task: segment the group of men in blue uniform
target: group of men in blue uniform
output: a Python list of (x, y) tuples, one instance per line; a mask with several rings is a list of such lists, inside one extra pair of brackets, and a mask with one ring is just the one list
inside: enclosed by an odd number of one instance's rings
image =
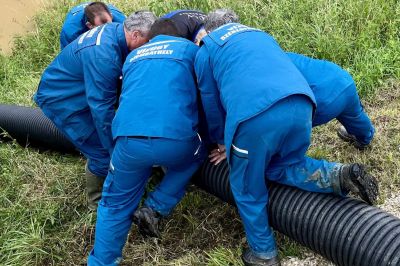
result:
[[(160, 237), (159, 220), (169, 214), (184, 195), (186, 185), (206, 157), (202, 137), (217, 146), (210, 149), (209, 159), (216, 164), (227, 158), (230, 166), (230, 184), (245, 230), (249, 246), (241, 255), (245, 265), (279, 265), (275, 240), (267, 216), (268, 197), (267, 182), (272, 181), (311, 191), (346, 196), (349, 191), (355, 193), (372, 205), (378, 197), (377, 180), (366, 172), (363, 165), (334, 163), (304, 156), (310, 144), (311, 129), (335, 118), (344, 126), (338, 131), (340, 137), (361, 149), (365, 148), (373, 138), (374, 129), (359, 100), (354, 82), (349, 74), (335, 64), (283, 51), (273, 37), (260, 30), (239, 24), (237, 15), (228, 9), (217, 10), (205, 16), (202, 12), (186, 10), (174, 11), (157, 20), (153, 13), (146, 11), (135, 12), (125, 19), (123, 24), (109, 22), (117, 17), (112, 8), (96, 2), (71, 10), (64, 25), (60, 40), (67, 45), (44, 72), (35, 97), (36, 102), (44, 112), (87, 158), (86, 172), (89, 208), (95, 209), (98, 202), (95, 243), (88, 259), (88, 265), (117, 265), (122, 257), (122, 249), (133, 221), (144, 236)], [(162, 165), (167, 174), (139, 208), (153, 165)], [(84, 32), (71, 42), (63, 37), (69, 32)], [(123, 79), (121, 96), (116, 94), (121, 74)], [(97, 22), (108, 22), (86, 31), (82, 27), (97, 26)], [(200, 137), (201, 128), (207, 128), (209, 133)], [(68, 24), (73, 19), (82, 23)]]

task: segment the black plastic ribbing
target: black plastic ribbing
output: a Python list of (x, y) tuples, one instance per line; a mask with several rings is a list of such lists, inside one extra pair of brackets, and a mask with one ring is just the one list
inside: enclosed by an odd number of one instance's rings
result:
[(0, 105), (0, 133), (5, 133), (2, 131), (5, 131), (22, 146), (27, 146), (27, 145), (44, 150), (52, 150), (69, 153), (75, 153), (76, 149), (73, 145), (55, 126), (42, 112), (40, 109), (11, 105)]
[[(271, 184), (269, 191), (269, 219), (272, 227), (296, 241), (322, 255), (336, 264), (346, 266), (380, 266), (387, 265), (400, 266), (400, 219), (378, 208), (370, 206), (359, 200), (348, 198), (342, 198), (329, 194), (314, 193), (278, 184)], [(207, 161), (194, 179), (194, 183), (201, 188), (227, 202), (234, 204), (234, 200), (229, 185), (229, 169), (225, 160), (216, 167)]]

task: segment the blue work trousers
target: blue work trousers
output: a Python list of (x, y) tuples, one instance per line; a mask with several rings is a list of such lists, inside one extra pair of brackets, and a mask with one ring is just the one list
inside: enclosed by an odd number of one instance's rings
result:
[(102, 144), (96, 131), (95, 130), (83, 144), (79, 144), (75, 143), (74, 144), (77, 148), (87, 159), (87, 166), (90, 172), (95, 175), (99, 177), (105, 178), (107, 176), (110, 159), (110, 155), (108, 150), (104, 148)]
[(84, 155), (87, 160), (87, 166), (90, 172), (98, 177), (103, 178), (107, 176), (110, 159), (110, 155), (108, 150), (104, 148), (96, 131), (95, 131), (82, 143), (75, 140), (70, 137), (68, 133), (60, 127), (57, 127), (72, 144)]
[(370, 143), (374, 135), (374, 128), (360, 101), (354, 82), (353, 84), (349, 86), (334, 100), (326, 106), (321, 107), (317, 106), (317, 110), (313, 122), (313, 127), (324, 124), (336, 118), (346, 129), (348, 133), (354, 135), (359, 142), (366, 145)]
[(153, 165), (160, 165), (167, 169), (166, 174), (160, 183), (143, 203), (164, 216), (168, 215), (184, 195), (185, 188), (195, 171), (200, 167), (204, 154), (201, 141), (197, 135), (192, 138), (184, 140), (177, 140), (162, 138), (141, 138), (119, 137), (113, 152), (108, 175), (103, 186), (102, 197), (97, 212), (97, 220), (94, 247), (88, 259), (88, 265), (92, 266), (99, 265), (117, 265), (122, 257), (122, 250), (132, 223), (132, 217), (140, 202), (145, 190)]
[(298, 95), (293, 95), (279, 101), (267, 110), (258, 115), (243, 122), (237, 128), (231, 149), (230, 162), (230, 179), (232, 191), (244, 226), (249, 245), (254, 252), (260, 256), (270, 258), (277, 255), (276, 243), (268, 222), (267, 210), (268, 202), (268, 193), (266, 182), (272, 180), (282, 184), (293, 186), (309, 191), (327, 193), (340, 192), (338, 174), (341, 164), (332, 163), (322, 160), (317, 160), (304, 156), (310, 144), (310, 139), (312, 119), (312, 103), (306, 96)]

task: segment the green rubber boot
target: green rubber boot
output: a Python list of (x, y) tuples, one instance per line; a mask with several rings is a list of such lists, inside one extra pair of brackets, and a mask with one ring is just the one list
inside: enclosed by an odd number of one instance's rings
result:
[(104, 179), (103, 177), (99, 177), (90, 172), (86, 163), (85, 172), (86, 179), (87, 197), (87, 202), (89, 210), (95, 211), (97, 210), (98, 202), (99, 202), (101, 198), (103, 183), (104, 183)]

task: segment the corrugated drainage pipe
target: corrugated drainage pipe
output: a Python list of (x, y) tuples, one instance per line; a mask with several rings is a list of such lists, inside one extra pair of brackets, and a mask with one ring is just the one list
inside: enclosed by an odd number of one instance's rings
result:
[(8, 139), (7, 134), (17, 141), (21, 146), (29, 146), (37, 148), (41, 150), (52, 150), (67, 153), (78, 153), (73, 145), (42, 112), (39, 108), (34, 108), (11, 105), (6, 105), (0, 104), (0, 137), (3, 139)]
[[(270, 189), (269, 211), (270, 223), (275, 229), (337, 264), (345, 266), (382, 266), (387, 265), (400, 266), (400, 220), (378, 208), (370, 206), (359, 200), (348, 198), (341, 198), (327, 194), (313, 193), (278, 184), (271, 184)], [(73, 146), (44, 115), (39, 109), (6, 105), (0, 105), (0, 126), (25, 146), (28, 143), (46, 149), (67, 152), (74, 152), (75, 150)], [(234, 201), (229, 184), (229, 168), (226, 161), (215, 166), (207, 161), (199, 171), (193, 180), (197, 186), (227, 202), (234, 205)]]
[[(348, 198), (342, 198), (327, 194), (313, 193), (287, 186), (272, 183), (269, 189), (270, 196), (269, 209), (270, 224), (273, 228), (305, 246), (322, 255), (329, 260), (339, 265), (350, 266), (367, 266), (400, 265), (400, 219), (378, 208), (370, 206), (359, 200)], [(229, 186), (229, 168), (226, 161), (216, 166), (208, 162), (204, 164), (200, 172), (194, 179), (194, 183), (201, 188), (227, 202), (234, 204), (234, 200)]]

